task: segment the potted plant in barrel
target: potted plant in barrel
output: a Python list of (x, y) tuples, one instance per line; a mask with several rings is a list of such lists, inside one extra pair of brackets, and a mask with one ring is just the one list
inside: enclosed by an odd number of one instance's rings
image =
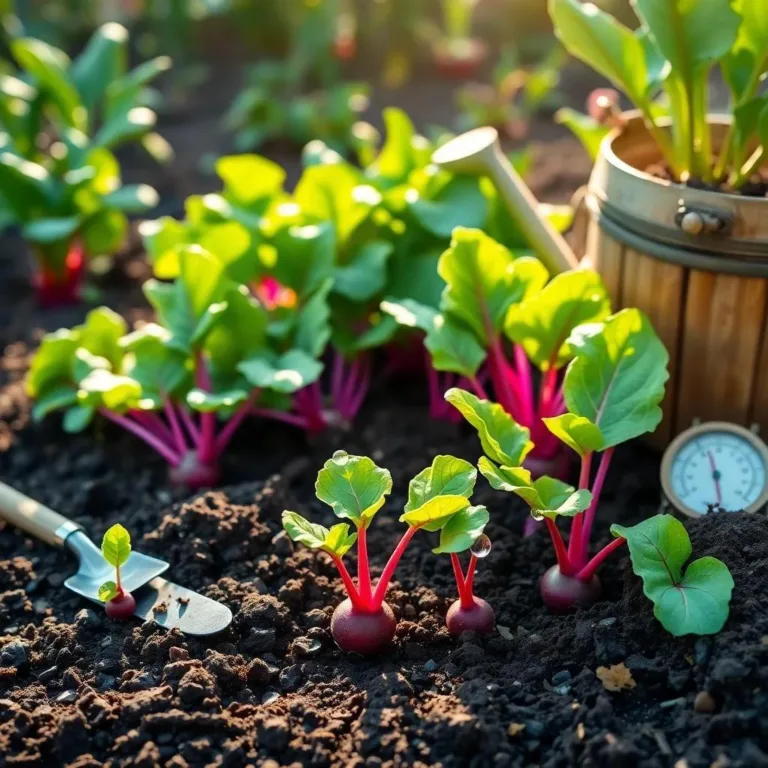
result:
[[(768, 14), (761, 0), (631, 0), (640, 26), (634, 31), (592, 4), (573, 0), (550, 0), (549, 7), (557, 36), (570, 53), (585, 62), (625, 94), (636, 110), (622, 113), (618, 105), (619, 93), (602, 90), (590, 97), (590, 119), (572, 112), (559, 115), (582, 138), (596, 161), (586, 198), (590, 219), (586, 256), (601, 273), (615, 305), (641, 307), (658, 328), (665, 346), (672, 351), (671, 380), (664, 409), (666, 417), (655, 439), (661, 446), (695, 418), (747, 421), (764, 412), (765, 384), (760, 375), (766, 360), (759, 354), (765, 331), (768, 236), (768, 97), (760, 87), (768, 69)], [(718, 68), (728, 88), (731, 101), (725, 114), (709, 114), (711, 73)], [(738, 371), (741, 382), (738, 397), (727, 387), (732, 371)], [(741, 344), (729, 343), (737, 328)], [(728, 316), (730, 323), (710, 322)]]

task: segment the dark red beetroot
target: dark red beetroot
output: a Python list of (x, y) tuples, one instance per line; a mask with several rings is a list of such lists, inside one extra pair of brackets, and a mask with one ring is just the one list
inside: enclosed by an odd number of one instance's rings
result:
[(397, 621), (391, 608), (386, 602), (382, 602), (380, 610), (371, 612), (354, 609), (351, 599), (347, 598), (335, 609), (331, 621), (331, 630), (334, 640), (342, 650), (367, 655), (374, 655), (385, 650), (390, 646), (395, 634)]
[(563, 575), (559, 566), (555, 565), (545, 572), (540, 581), (540, 593), (545, 604), (554, 613), (569, 613), (580, 607), (587, 607), (595, 603), (601, 598), (602, 592), (601, 582), (595, 574), (589, 580), (584, 581), (572, 576)]
[(124, 621), (131, 619), (133, 617), (136, 606), (136, 602), (133, 596), (129, 593), (122, 591), (119, 595), (105, 603), (105, 610), (108, 617), (113, 620)]
[(186, 487), (193, 490), (212, 487), (218, 484), (220, 474), (218, 466), (201, 462), (197, 451), (188, 451), (177, 466), (171, 468), (169, 474), (172, 483)]
[(44, 308), (75, 304), (81, 302), (80, 291), (84, 274), (85, 263), (82, 245), (78, 243), (72, 243), (60, 273), (46, 267), (40, 259), (39, 264), (43, 267), (34, 273), (33, 282), (37, 292), (40, 305)]
[(459, 636), (463, 631), (474, 631), (480, 634), (491, 634), (495, 628), (495, 614), (489, 603), (482, 599), (474, 596), (472, 606), (464, 607), (461, 599), (455, 601), (450, 607), (446, 616), (446, 625), (450, 633), (455, 636)]

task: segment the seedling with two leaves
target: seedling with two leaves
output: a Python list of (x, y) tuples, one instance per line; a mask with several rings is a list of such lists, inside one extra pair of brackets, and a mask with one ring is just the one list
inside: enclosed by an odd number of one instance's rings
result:
[[(335, 640), (343, 650), (367, 654), (379, 653), (390, 645), (395, 634), (397, 622), (393, 611), (385, 601), (386, 593), (399, 562), (409, 543), (418, 531), (440, 532), (440, 543), (434, 552), (451, 554), (460, 598), (448, 611), (447, 626), (454, 635), (470, 628), (486, 634), (494, 629), (494, 614), (489, 604), (473, 595), (474, 573), (478, 556), (483, 557), (490, 549), (483, 531), (488, 521), (488, 511), (482, 506), (471, 506), (470, 500), (476, 480), (476, 470), (471, 464), (451, 456), (439, 456), (410, 482), (407, 502), (400, 520), (408, 525), (377, 582), (372, 581), (368, 556), (367, 531), (375, 515), (382, 507), (392, 488), (392, 478), (388, 471), (377, 466), (370, 458), (350, 455), (338, 450), (319, 473), (315, 487), (317, 497), (331, 507), (336, 516), (350, 522), (338, 523), (329, 529), (310, 522), (295, 512), (283, 512), (283, 525), (292, 539), (314, 549), (326, 552), (336, 565), (348, 596), (334, 611), (330, 628)], [(357, 543), (357, 583), (353, 579), (341, 558)], [(458, 554), (471, 548), (481, 539), (481, 547), (472, 555), (467, 573), (463, 572)], [(356, 532), (350, 533), (350, 523)]]

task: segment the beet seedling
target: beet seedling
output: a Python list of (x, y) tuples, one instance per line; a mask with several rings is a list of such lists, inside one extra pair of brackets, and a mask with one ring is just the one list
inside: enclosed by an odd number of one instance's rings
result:
[[(330, 529), (311, 523), (295, 512), (283, 512), (283, 525), (291, 539), (327, 553), (336, 565), (348, 596), (333, 612), (331, 631), (336, 642), (342, 650), (369, 655), (383, 651), (391, 644), (396, 628), (396, 619), (390, 606), (385, 602), (386, 592), (400, 560), (413, 536), (420, 530), (441, 531), (457, 513), (470, 509), (475, 510), (468, 523), (456, 527), (471, 532), (476, 526), (481, 507), (471, 508), (469, 500), (475, 485), (477, 472), (468, 462), (449, 456), (439, 456), (410, 482), (407, 502), (400, 520), (406, 523), (407, 528), (385, 566), (376, 584), (372, 582), (368, 558), (367, 531), (375, 515), (383, 505), (392, 488), (392, 478), (388, 471), (377, 466), (370, 458), (350, 455), (338, 450), (319, 472), (315, 488), (317, 497), (332, 508), (335, 515), (350, 522), (337, 524)], [(357, 543), (357, 582), (355, 582), (341, 559)], [(357, 531), (350, 534), (350, 523)]]
[[(536, 479), (521, 465), (533, 447), (528, 429), (516, 423), (501, 406), (481, 399), (463, 390), (450, 390), (445, 396), (478, 432), (485, 455), (479, 461), (479, 469), (495, 489), (515, 493), (527, 503), (535, 520), (543, 520), (551, 536), (558, 563), (544, 574), (540, 584), (541, 597), (551, 610), (561, 612), (595, 602), (601, 596), (601, 585), (596, 572), (605, 559), (625, 541), (619, 537), (589, 559), (589, 546), (591, 531), (610, 462), (616, 445), (654, 430), (662, 419), (660, 406), (667, 377), (668, 354), (646, 317), (639, 310), (628, 309), (611, 316), (604, 322), (581, 326), (571, 334), (567, 343), (577, 351), (565, 374), (563, 390), (568, 413), (543, 420), (550, 432), (579, 455), (582, 463), (578, 490), (553, 477), (543, 476)], [(572, 518), (571, 534), (567, 547), (556, 523), (558, 517)], [(590, 488), (590, 471), (595, 452), (601, 453), (600, 465)]]
[(101, 547), (102, 554), (107, 563), (115, 567), (115, 581), (107, 581), (99, 587), (98, 596), (105, 604), (105, 610), (109, 618), (117, 620), (128, 620), (133, 616), (136, 605), (135, 599), (130, 593), (123, 590), (121, 583), (120, 569), (127, 561), (131, 552), (131, 541), (129, 532), (120, 524), (115, 524), (104, 535)]
[[(484, 600), (474, 596), (474, 578), (478, 560), (486, 557), (491, 552), (491, 539), (483, 533), (489, 519), (489, 514), (485, 506), (470, 506), (454, 515), (441, 530), (439, 546), (432, 551), (436, 554), (450, 553), (451, 560), (460, 598), (450, 606), (446, 616), (446, 625), (452, 635), (457, 636), (466, 631), (475, 631), (481, 634), (491, 634), (495, 627), (495, 614), (490, 605)], [(470, 550), (470, 560), (465, 575), (458, 554)]]

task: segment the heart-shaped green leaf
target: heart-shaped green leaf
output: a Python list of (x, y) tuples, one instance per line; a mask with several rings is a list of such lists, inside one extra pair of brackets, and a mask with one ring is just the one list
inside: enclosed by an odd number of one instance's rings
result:
[(441, 529), (453, 515), (469, 506), (469, 501), (464, 495), (442, 495), (428, 499), (420, 506), (410, 511), (406, 512), (400, 517), (400, 521), (404, 522), (413, 527), (423, 527), (427, 530), (433, 532)]
[(597, 273), (587, 270), (574, 270), (558, 275), (541, 291), (521, 303), (510, 307), (505, 324), (505, 332), (513, 342), (523, 347), (529, 359), (543, 371), (562, 368), (575, 354), (568, 343), (571, 332), (581, 324), (602, 321), (610, 314), (610, 301), (601, 279)]
[(727, 620), (731, 595), (734, 585), (733, 579), (726, 565), (714, 557), (704, 557), (694, 561), (683, 571), (684, 566), (692, 551), (689, 537), (682, 523), (670, 515), (658, 515), (632, 527), (613, 525), (610, 530), (613, 535), (627, 540), (634, 572), (643, 579), (643, 592), (654, 604), (654, 615), (671, 634), (678, 636), (689, 634), (705, 635), (719, 632)]
[(425, 339), (425, 345), (430, 353), (432, 364), (435, 370), (457, 373), (467, 377), (474, 377), (487, 356), (482, 346), (478, 343), (474, 334), (460, 326), (444, 315), (436, 315), (433, 322), (433, 326), (428, 332)]
[(350, 519), (358, 528), (363, 526), (367, 528), (374, 516), (383, 505), (386, 497), (392, 491), (392, 479), (388, 470), (379, 467), (368, 457), (350, 455), (343, 451), (337, 451), (324, 465), (318, 475), (315, 487), (317, 498), (330, 506), (338, 517)]
[(301, 350), (291, 350), (283, 355), (275, 356), (264, 353), (239, 363), (237, 368), (253, 386), (264, 389), (270, 389), (278, 392), (289, 393), (295, 392), (312, 383), (318, 379), (322, 372), (323, 367), (321, 363), (311, 357)]
[(472, 546), (476, 540), (483, 532), (489, 520), (488, 510), (483, 506), (470, 506), (453, 515), (441, 529), (440, 542), (439, 546), (432, 551), (436, 554), (464, 552)]
[(661, 420), (662, 414), (659, 404), (664, 396), (665, 384), (669, 376), (667, 369), (668, 353), (646, 317), (640, 310), (626, 309), (609, 318), (602, 324), (577, 328), (568, 340), (578, 353), (567, 369), (563, 385), (566, 404), (572, 414), (586, 418), (598, 427), (603, 437), (603, 448), (614, 446), (655, 429)]
[(601, 430), (587, 418), (567, 413), (556, 417), (542, 419), (548, 430), (582, 457), (590, 453), (603, 450), (606, 446)]
[(453, 232), (450, 248), (441, 257), (438, 266), (439, 273), (446, 283), (441, 302), (442, 311), (456, 318), (470, 328), (484, 345), (488, 345), (502, 327), (510, 306), (540, 291), (547, 281), (548, 273), (541, 263), (536, 259), (528, 257), (515, 258), (510, 251), (480, 230), (457, 227)]
[(404, 509), (406, 513), (422, 508), (428, 501), (439, 496), (463, 496), (468, 499), (472, 495), (477, 477), (477, 469), (467, 461), (448, 455), (438, 455), (433, 461), (431, 465), (423, 470), (410, 481), (408, 499)]

